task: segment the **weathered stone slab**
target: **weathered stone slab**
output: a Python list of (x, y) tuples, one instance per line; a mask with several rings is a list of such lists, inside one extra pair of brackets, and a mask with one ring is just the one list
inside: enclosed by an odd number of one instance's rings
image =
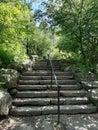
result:
[(11, 115), (18, 116), (28, 116), (41, 115), (41, 108), (39, 107), (16, 107), (18, 108), (13, 108), (10, 112)]
[(5, 82), (5, 83), (6, 88), (10, 89), (8, 88), (13, 88), (17, 87), (17, 82), (19, 77), (19, 73), (15, 70), (11, 69), (1, 69), (0, 72), (0, 81)]
[[(43, 115), (53, 114), (57, 114), (58, 112), (58, 110), (57, 105), (53, 105), (55, 106), (50, 106), (36, 107), (20, 107), (14, 108), (11, 110), (11, 114), (13, 115), (20, 116), (29, 116), (40, 115), (44, 114)], [(91, 105), (61, 105), (60, 108), (60, 113), (68, 114), (72, 114), (85, 113), (91, 113), (96, 111), (97, 109), (95, 106)]]
[(34, 91), (39, 90), (47, 90), (48, 86), (47, 88), (47, 85), (19, 85), (18, 84), (17, 89), (21, 91), (23, 90), (23, 91), (36, 90)]
[[(22, 85), (46, 85), (51, 84), (51, 80), (21, 80), (18, 82)], [(60, 85), (63, 84), (76, 84), (76, 80), (58, 80), (58, 82)], [(55, 84), (55, 82), (56, 81), (52, 80), (52, 84)]]
[(57, 106), (46, 106), (42, 107), (42, 114), (56, 114), (57, 112)]
[(18, 97), (22, 98), (27, 97), (29, 98), (30, 97), (34, 98), (32, 97), (38, 97), (36, 98), (40, 97), (38, 98), (49, 97), (57, 97), (57, 92), (55, 91), (21, 91), (17, 93), (16, 97), (20, 98)]
[(31, 107), (31, 105), (33, 106), (37, 105), (35, 106), (48, 105), (50, 104), (50, 100), (52, 99), (46, 98), (26, 98), (20, 99), (22, 98), (18, 98), (13, 101), (13, 105), (20, 106), (30, 105)]
[(98, 88), (98, 81), (81, 81), (82, 85), (85, 89), (91, 89)]
[(68, 97), (76, 97), (80, 96), (81, 97), (86, 95), (86, 91), (82, 90), (78, 90), (74, 91), (60, 91), (61, 96)]
[[(90, 89), (89, 91), (88, 89), (89, 96), (91, 99), (98, 102), (98, 89)], [(97, 104), (98, 104), (98, 103), (97, 102)]]

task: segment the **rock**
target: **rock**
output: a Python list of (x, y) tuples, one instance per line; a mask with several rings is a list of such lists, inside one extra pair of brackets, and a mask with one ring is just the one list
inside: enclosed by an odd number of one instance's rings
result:
[(7, 67), (10, 68), (11, 68), (18, 71), (18, 72), (29, 71), (27, 70), (32, 70), (32, 67), (34, 62), (32, 60), (28, 59), (24, 61), (21, 63), (13, 62)]
[(7, 67), (7, 68), (17, 70), (18, 72), (22, 72), (24, 69), (24, 67), (22, 63), (17, 63), (19, 62), (12, 61)]
[(0, 115), (5, 116), (7, 116), (9, 113), (9, 109), (11, 108), (12, 100), (11, 96), (9, 95), (10, 94), (5, 91), (0, 91)]
[[(82, 71), (81, 70), (80, 68), (73, 66), (72, 65), (71, 70), (74, 76), (77, 80), (77, 81), (81, 82), (82, 81), (91, 81), (89, 80), (93, 81), (95, 78), (93, 74), (94, 73), (89, 73), (87, 74)], [(93, 75), (93, 76), (92, 77), (92, 75)]]
[(98, 88), (98, 81), (81, 81), (81, 83), (84, 89), (85, 88), (86, 90), (90, 89), (94, 89)]
[(29, 71), (27, 70), (32, 70), (32, 68), (34, 65), (34, 64), (38, 57), (37, 55), (33, 55), (35, 56), (31, 57), (31, 59), (27, 59), (25, 60), (21, 63), (16, 62), (14, 61), (10, 63), (11, 64), (6, 67), (9, 68), (19, 71), (17, 72)]
[(87, 91), (87, 95), (90, 100), (98, 107), (98, 81), (96, 80), (97, 78), (95, 76), (94, 71), (91, 71), (87, 74), (85, 74), (85, 73), (81, 71), (81, 69), (75, 66), (73, 66), (72, 65), (71, 70), (75, 78), (80, 84), (80, 86), (81, 84), (83, 88)]
[(98, 109), (98, 89), (89, 89), (88, 91), (88, 95), (89, 99), (97, 106)]
[(75, 78), (78, 82), (85, 81), (86, 80), (86, 76), (80, 69), (80, 68), (73, 66), (72, 65), (71, 70)]
[(1, 82), (5, 82), (5, 87), (8, 89), (12, 88), (16, 88), (17, 86), (17, 82), (19, 77), (19, 73), (15, 70), (11, 69), (1, 69), (0, 72), (0, 80)]
[(64, 70), (66, 71), (70, 71), (72, 66), (67, 66), (67, 68), (66, 66)]
[(86, 89), (88, 93), (87, 94), (89, 99), (98, 107), (98, 81), (82, 81), (81, 83), (84, 89), (85, 88)]
[(98, 101), (98, 89), (89, 89), (88, 91), (90, 95), (93, 100)]

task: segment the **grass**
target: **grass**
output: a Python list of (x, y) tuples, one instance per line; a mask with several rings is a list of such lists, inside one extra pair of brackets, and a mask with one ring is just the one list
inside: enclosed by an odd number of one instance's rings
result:
[(3, 86), (1, 86), (5, 84), (5, 82), (0, 82), (0, 90), (5, 90)]

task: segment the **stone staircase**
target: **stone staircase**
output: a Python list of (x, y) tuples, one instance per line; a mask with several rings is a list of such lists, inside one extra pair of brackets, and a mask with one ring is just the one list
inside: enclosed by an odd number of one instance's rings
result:
[[(57, 85), (56, 87), (54, 79), (53, 81), (53, 85), (51, 88), (51, 75), (50, 77), (51, 72), (47, 70), (47, 62), (45, 61), (38, 61), (33, 69), (33, 71), (23, 72), (21, 76), (20, 75), (19, 83), (17, 87), (18, 91), (16, 95), (16, 97), (13, 102), (13, 106), (10, 112), (12, 114), (10, 115), (19, 116), (29, 116), (38, 115), (53, 114), (57, 114)], [(74, 78), (71, 72), (67, 71), (64, 72), (60, 67), (59, 62), (57, 61), (53, 61), (53, 64), (55, 68), (55, 72), (57, 76), (58, 82), (60, 86), (60, 113), (69, 114), (89, 113), (92, 113), (97, 111), (97, 108), (92, 104), (90, 102), (87, 97), (87, 95), (86, 91), (81, 88), (81, 87)]]

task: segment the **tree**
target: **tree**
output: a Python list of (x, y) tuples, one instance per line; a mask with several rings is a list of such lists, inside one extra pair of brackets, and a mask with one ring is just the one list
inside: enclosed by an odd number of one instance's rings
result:
[[(23, 44), (22, 44), (26, 35), (26, 29), (25, 27), (28, 21), (28, 13), (30, 12), (26, 12), (25, 8), (22, 6), (21, 2), (14, 0), (8, 0), (0, 2), (0, 49), (2, 54), (1, 56), (0, 54), (0, 58), (2, 65), (4, 64), (5, 66), (12, 61), (16, 55), (19, 56), (19, 59), (24, 59), (25, 55), (25, 51), (26, 50), (21, 48), (23, 48)], [(9, 62), (8, 61), (6, 65), (4, 61), (4, 57), (3, 55), (7, 56), (5, 57), (9, 57), (10, 54), (12, 56), (10, 57), (14, 57), (13, 58), (9, 58)], [(23, 53), (24, 55), (20, 56), (19, 54), (21, 50), (23, 50), (23, 51), (22, 55)], [(18, 49), (17, 47), (18, 45)]]
[(80, 61), (84, 64), (88, 66), (96, 65), (96, 56), (98, 52), (98, 12), (97, 14), (98, 8), (98, 1), (96, 0), (95, 1), (91, 0), (49, 0), (48, 2), (44, 3), (46, 9), (47, 10), (43, 12), (42, 10), (38, 11), (37, 12), (35, 16), (36, 16), (36, 20), (40, 15), (40, 19), (42, 16), (42, 21), (46, 20), (45, 21), (48, 25), (49, 23), (48, 28), (49, 26), (52, 28), (54, 27), (59, 35), (61, 35), (61, 39), (62, 39), (58, 46), (59, 48), (60, 49), (77, 54), (80, 58)]
[(44, 33), (39, 27), (36, 27), (36, 23), (35, 23), (33, 15), (32, 4), (33, 0), (25, 1), (27, 0), (3, 0), (5, 1), (0, 1), (0, 67), (6, 67), (10, 62), (14, 60), (17, 62), (21, 62), (26, 58), (30, 57), (33, 54), (37, 54), (41, 56), (39, 57), (43, 57), (48, 49), (49, 49), (50, 41), (49, 36), (48, 38), (48, 33)]

